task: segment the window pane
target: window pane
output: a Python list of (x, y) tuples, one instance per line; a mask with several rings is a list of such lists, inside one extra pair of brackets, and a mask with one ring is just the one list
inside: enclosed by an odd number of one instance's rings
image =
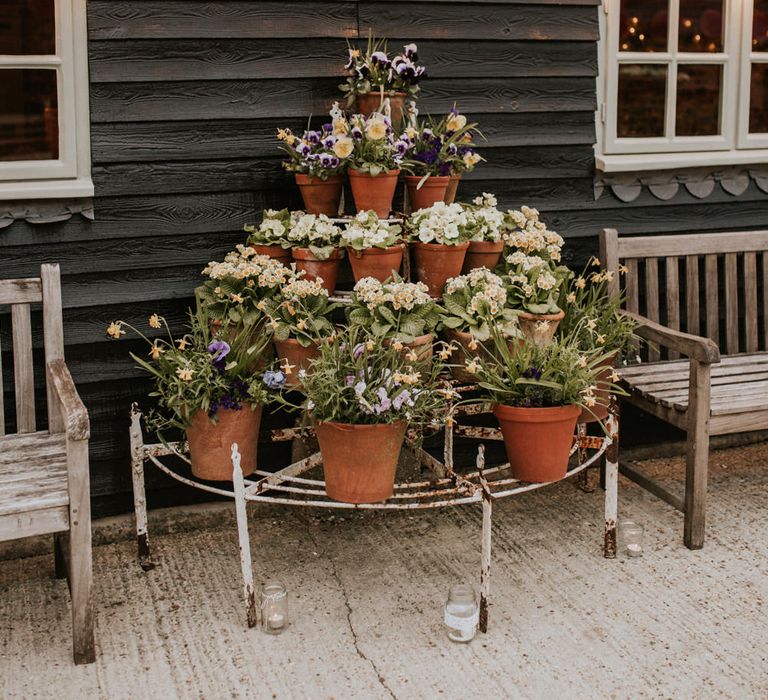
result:
[(46, 55), (55, 54), (55, 17), (54, 0), (1, 0), (0, 5), (0, 54), (21, 55)]
[(665, 115), (667, 68), (663, 65), (638, 65), (626, 64), (620, 66), (619, 73), (617, 118), (617, 134), (619, 138), (640, 137), (663, 137), (665, 133)]
[(751, 81), (750, 110), (749, 129), (750, 133), (768, 133), (768, 64), (757, 64), (752, 64)]
[(668, 30), (668, 0), (621, 0), (619, 47), (621, 51), (650, 52), (667, 50)]
[(4, 96), (0, 104), (0, 161), (19, 160), (45, 160), (58, 158), (58, 129), (57, 76), (55, 70), (31, 69), (2, 69), (0, 73), (0, 95)]
[(681, 65), (678, 68), (676, 127), (676, 136), (708, 136), (720, 134), (720, 116), (722, 67), (718, 65)]
[(768, 0), (754, 0), (752, 51), (768, 51)]
[(723, 52), (723, 0), (680, 0), (679, 50), (687, 52)]

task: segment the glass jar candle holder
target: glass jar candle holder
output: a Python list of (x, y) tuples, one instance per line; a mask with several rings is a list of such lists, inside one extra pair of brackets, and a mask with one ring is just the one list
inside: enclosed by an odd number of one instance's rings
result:
[(467, 584), (455, 584), (450, 587), (448, 599), (445, 606), (444, 617), (444, 622), (449, 639), (459, 643), (467, 643), (473, 639), (477, 630), (479, 619), (479, 609), (474, 588)]
[(621, 522), (619, 526), (620, 536), (624, 553), (631, 558), (639, 557), (643, 555), (643, 545), (644, 527), (636, 522), (629, 520)]
[(260, 603), (261, 613), (261, 627), (263, 632), (270, 634), (280, 634), (288, 627), (288, 597), (286, 589), (284, 585), (278, 581), (269, 581), (262, 586)]

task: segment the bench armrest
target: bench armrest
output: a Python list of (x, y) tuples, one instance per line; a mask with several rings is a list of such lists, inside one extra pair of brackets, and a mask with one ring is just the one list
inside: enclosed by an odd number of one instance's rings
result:
[(632, 319), (638, 324), (635, 331), (637, 335), (660, 345), (677, 351), (690, 358), (706, 364), (712, 364), (720, 361), (720, 352), (716, 343), (709, 339), (675, 330), (666, 327), (638, 314), (622, 310), (623, 314)]
[(47, 363), (47, 369), (62, 408), (68, 439), (78, 441), (90, 439), (90, 430), (88, 413), (78, 393), (70, 373), (63, 359), (56, 359)]

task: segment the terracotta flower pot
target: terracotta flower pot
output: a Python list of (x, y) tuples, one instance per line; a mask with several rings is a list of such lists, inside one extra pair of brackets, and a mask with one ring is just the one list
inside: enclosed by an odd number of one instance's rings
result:
[(424, 181), (419, 189), (418, 184), (422, 181), (422, 176), (406, 175), (405, 180), (408, 193), (408, 198), (410, 205), (412, 211), (430, 207), (435, 203), (439, 201), (444, 201), (445, 193), (450, 181), (449, 176), (431, 176)]
[(564, 312), (562, 310), (555, 314), (533, 314), (526, 312), (521, 312), (518, 317), (518, 322), (520, 330), (528, 340), (542, 344), (548, 344), (552, 342), (559, 323), (564, 317)]
[(450, 278), (460, 275), (469, 242), (457, 245), (450, 245), (416, 242), (412, 243), (415, 253), (415, 258), (417, 279), (427, 285), (431, 297), (436, 298), (441, 297), (446, 281)]
[(465, 275), (474, 269), (484, 267), (492, 271), (497, 265), (501, 256), (505, 243), (503, 240), (497, 242), (485, 241), (470, 241), (462, 270)]
[(430, 333), (417, 337), (411, 343), (404, 343), (403, 353), (408, 354), (412, 351), (416, 353), (416, 359), (413, 363), (414, 370), (425, 372), (431, 371), (432, 362), (434, 351), (433, 344), (436, 336)]
[(291, 373), (286, 375), (286, 385), (290, 387), (297, 388), (301, 388), (301, 383), (298, 376), (300, 370), (307, 370), (311, 361), (320, 355), (320, 351), (317, 343), (313, 343), (306, 347), (302, 346), (297, 340), (289, 338), (290, 339), (282, 340), (273, 339), (277, 354), (282, 366), (287, 362), (291, 367)]
[(285, 266), (289, 266), (292, 260), (291, 249), (286, 249), (279, 245), (251, 245), (250, 247), (257, 253), (255, 254), (266, 256), (279, 261)]
[(260, 424), (263, 408), (260, 404), (252, 410), (250, 406), (244, 404), (240, 410), (220, 409), (217, 413), (217, 422), (212, 422), (205, 411), (197, 411), (186, 431), (189, 448), (192, 474), (199, 479), (218, 481), (231, 481), (233, 470), (231, 459), (231, 443), (237, 443), (241, 458), (241, 469), (246, 476), (254, 472), (257, 464), (257, 450)]
[(380, 218), (387, 218), (390, 214), (398, 177), (400, 170), (392, 170), (375, 176), (350, 168), (349, 175), (350, 184), (357, 212), (371, 210), (375, 211)]
[[(357, 95), (357, 107), (358, 113), (367, 117), (375, 111), (383, 112), (382, 103), (382, 96), (380, 91), (373, 91), (368, 93)], [(384, 93), (384, 99), (389, 98), (391, 111), (391, 120), (393, 129), (397, 132), (400, 128), (403, 120), (405, 100), (407, 95), (403, 92), (396, 92), (391, 94)]]
[(499, 423), (503, 436), (508, 458), (514, 477), (524, 482), (537, 483), (557, 481), (565, 477), (577, 419), (580, 413), (580, 406), (570, 405), (546, 408), (531, 408), (515, 407), (497, 404), (494, 408), (494, 413)]
[(330, 217), (337, 217), (343, 185), (341, 176), (331, 176), (324, 180), (306, 175), (297, 173), (295, 177), (296, 182), (300, 189), (307, 214), (324, 214)]
[(327, 494), (332, 499), (348, 503), (373, 503), (383, 501), (392, 496), (395, 474), (407, 424), (403, 421), (391, 424), (357, 425), (329, 422), (317, 422), (314, 428), (320, 446)]
[[(453, 329), (445, 329), (443, 332), (447, 341), (454, 345), (454, 349), (451, 355), (450, 361), (451, 365), (456, 365), (449, 368), (451, 375), (460, 382), (467, 384), (474, 384), (477, 380), (477, 376), (464, 369), (466, 363), (469, 358), (477, 357), (482, 352), (480, 346), (484, 344), (477, 341), (474, 342), (478, 344), (474, 347), (473, 338), (470, 332), (461, 331)], [(492, 344), (486, 345), (489, 349)]]
[(334, 249), (328, 259), (324, 260), (318, 260), (309, 248), (293, 248), (292, 253), (297, 269), (305, 271), (305, 278), (309, 280), (322, 279), (323, 287), (332, 294), (335, 289), (338, 276), (339, 266), (341, 255), (339, 249)]
[(606, 420), (608, 416), (608, 408), (610, 393), (609, 389), (599, 387), (604, 387), (610, 383), (612, 374), (614, 370), (616, 358), (614, 354), (602, 361), (598, 366), (601, 368), (597, 377), (597, 382), (598, 389), (594, 392), (597, 404), (590, 408), (583, 407), (577, 422), (580, 423), (586, 423)]
[(385, 248), (370, 248), (360, 251), (348, 248), (348, 254), (355, 282), (365, 277), (373, 277), (382, 282), (393, 275), (393, 271), (398, 273), (401, 267), (405, 248), (403, 243)]
[(451, 204), (455, 201), (457, 193), (457, 189), (462, 176), (460, 174), (456, 175), (451, 175), (449, 181), (443, 201), (447, 204)]

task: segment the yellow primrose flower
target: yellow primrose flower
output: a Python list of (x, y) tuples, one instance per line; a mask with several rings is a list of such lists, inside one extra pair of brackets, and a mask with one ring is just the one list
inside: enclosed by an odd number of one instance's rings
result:
[(232, 302), (233, 301), (240, 304), (244, 303), (244, 299), (239, 293), (235, 293), (231, 295)]
[(119, 322), (112, 322), (107, 329), (107, 333), (111, 338), (116, 339), (120, 339), (121, 335), (125, 335), (125, 331), (122, 330), (122, 323), (118, 321)]
[(161, 347), (156, 344), (155, 343), (149, 353), (149, 354), (153, 360), (159, 359), (160, 355), (166, 351)]
[(218, 287), (215, 287), (214, 292), (219, 296), (223, 295), (222, 294), (222, 290), (220, 286), (216, 286)]
[(148, 323), (151, 328), (157, 329), (161, 327), (161, 323), (160, 318), (156, 312), (149, 317)]
[(369, 121), (366, 127), (366, 135), (372, 140), (380, 140), (386, 137), (387, 131), (387, 126), (383, 119), (376, 119), (378, 118)]
[(368, 352), (372, 352), (375, 348), (375, 344), (373, 340), (368, 340), (366, 343), (366, 349)]
[(194, 372), (187, 367), (183, 368), (177, 368), (176, 373), (179, 378), (183, 381), (189, 381), (194, 377)]
[(349, 157), (354, 149), (354, 142), (350, 137), (343, 136), (338, 139), (332, 148), (336, 156), (343, 159)]
[(293, 317), (296, 313), (295, 307), (290, 303), (286, 303), (286, 308), (288, 312)]
[(178, 346), (179, 351), (183, 351), (188, 347), (189, 343), (186, 338), (182, 337), (182, 338), (176, 341)]
[(255, 283), (253, 279), (249, 279), (246, 283), (247, 286), (249, 287), (253, 287)]
[(574, 281), (574, 286), (578, 289), (584, 289), (586, 286), (586, 281), (583, 277), (579, 277)]

